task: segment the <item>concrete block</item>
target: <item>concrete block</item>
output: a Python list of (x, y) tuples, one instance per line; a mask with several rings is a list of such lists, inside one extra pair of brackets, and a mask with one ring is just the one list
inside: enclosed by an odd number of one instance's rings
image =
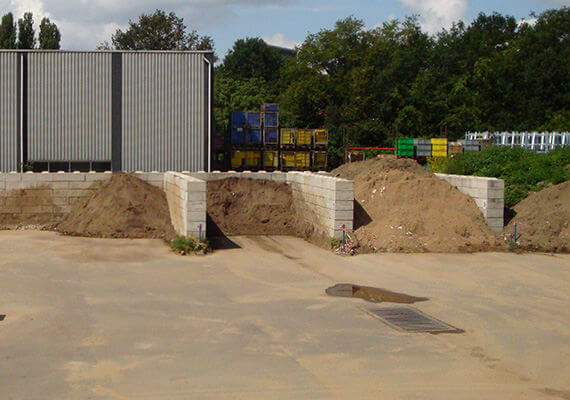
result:
[(334, 196), (333, 199), (338, 201), (339, 200), (343, 200), (345, 201), (350, 200), (354, 200), (354, 193), (352, 190), (348, 190), (342, 191), (339, 190), (334, 192)]
[(12, 172), (5, 175), (5, 182), (21, 182), (22, 178), (20, 176), (24, 174), (16, 173), (12, 173)]
[(5, 185), (5, 189), (6, 191), (10, 191), (19, 190), (25, 188), (25, 184), (23, 182), (19, 181), (6, 181)]
[(206, 221), (206, 213), (205, 211), (201, 211), (195, 212), (189, 210), (186, 214), (186, 220), (190, 222), (196, 222), (201, 223)]
[(342, 179), (335, 179), (335, 184), (334, 189), (337, 191), (354, 191), (354, 182), (352, 181)]
[(194, 201), (186, 203), (186, 210), (189, 212), (193, 212), (206, 213), (207, 205), (205, 201)]
[(69, 182), (55, 182), (52, 184), (59, 184), (63, 183), (66, 184), (68, 189), (96, 189), (98, 186), (100, 181), (93, 182), (93, 181), (73, 181)]
[(354, 217), (354, 213), (352, 210), (346, 211), (335, 210), (331, 210), (334, 216), (335, 220), (350, 220), (352, 221)]
[(490, 209), (485, 209), (481, 210), (482, 215), (487, 219), (488, 218), (499, 218), (503, 219), (504, 217), (504, 208), (488, 208)]
[(85, 179), (86, 182), (99, 181), (106, 180), (110, 178), (110, 174), (103, 173), (89, 172), (84, 175)]

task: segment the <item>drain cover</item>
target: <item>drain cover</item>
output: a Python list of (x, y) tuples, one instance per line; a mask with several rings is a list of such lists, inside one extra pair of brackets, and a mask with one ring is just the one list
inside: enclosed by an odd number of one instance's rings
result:
[(396, 307), (392, 308), (370, 309), (370, 313), (379, 318), (388, 325), (396, 329), (408, 332), (433, 333), (463, 333), (464, 331), (432, 317), (418, 310), (407, 307)]
[(0, 314), (0, 321), (3, 321), (4, 320), (6, 315)]

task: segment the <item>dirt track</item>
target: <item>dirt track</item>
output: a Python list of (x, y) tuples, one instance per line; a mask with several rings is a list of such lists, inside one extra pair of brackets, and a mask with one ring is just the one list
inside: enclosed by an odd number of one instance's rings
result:
[[(570, 256), (520, 255), (507, 253), (461, 254), (394, 254), (339, 257), (293, 237), (257, 237), (232, 239), (240, 248), (221, 250), (208, 257), (181, 258), (172, 253), (160, 240), (113, 240), (58, 236), (52, 232), (0, 232), (1, 308), (6, 320), (0, 322), (0, 351), (3, 367), (0, 374), (0, 398), (107, 399), (231, 399), (478, 399), (565, 399), (570, 395), (568, 353), (570, 309)], [(327, 296), (323, 290), (338, 282), (352, 282), (430, 298), (412, 306), (467, 331), (458, 335), (403, 334), (381, 323), (364, 310), (387, 305)]]

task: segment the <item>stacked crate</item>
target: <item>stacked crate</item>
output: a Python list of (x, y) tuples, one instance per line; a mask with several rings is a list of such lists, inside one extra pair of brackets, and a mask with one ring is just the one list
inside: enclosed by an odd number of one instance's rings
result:
[(459, 143), (463, 145), (462, 146), (464, 151), (481, 151), (481, 141), (477, 140), (460, 140)]
[(230, 117), (231, 143), (231, 169), (238, 170), (248, 169), (253, 170), (259, 169), (270, 170), (321, 170), (326, 168), (327, 162), (328, 132), (324, 129), (312, 129), (280, 128), (278, 104), (266, 104), (261, 107), (261, 112), (232, 112)]
[(414, 138), (409, 138), (401, 137), (397, 139), (397, 143), (396, 154), (399, 157), (413, 157), (414, 155)]
[(448, 142), (447, 138), (433, 138), (431, 139), (432, 151), (432, 157), (447, 157), (448, 143)]
[(414, 139), (415, 152), (415, 156), (418, 157), (431, 157), (432, 155), (433, 147), (432, 142), (428, 139)]

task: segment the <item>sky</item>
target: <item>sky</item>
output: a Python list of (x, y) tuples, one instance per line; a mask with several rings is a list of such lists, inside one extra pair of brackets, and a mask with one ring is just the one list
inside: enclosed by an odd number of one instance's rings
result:
[(118, 29), (124, 29), (130, 20), (137, 20), (141, 13), (151, 13), (157, 8), (168, 12), (172, 11), (184, 19), (185, 25), (203, 35), (210, 35), (214, 40), (217, 54), (221, 59), (238, 39), (248, 37), (260, 37), (270, 44), (285, 47), (292, 47), (303, 42), (308, 33), (315, 33), (323, 29), (331, 29), (337, 20), (352, 16), (363, 20), (368, 27), (374, 27), (395, 18), (400, 19), (410, 15), (418, 15), (424, 31), (432, 33), (451, 26), (452, 22), (459, 20), (470, 22), (481, 12), (489, 14), (495, 11), (513, 16), (519, 20), (528, 19), (531, 10), (539, 14), (547, 9), (570, 5), (570, 0), (314, 0), (308, 1), (296, 0), (96, 0), (0, 0), (0, 15), (10, 11), (19, 19), (25, 11), (33, 11), (36, 29), (45, 15), (58, 25), (62, 35), (62, 48), (73, 50), (91, 50), (105, 40), (110, 41), (112, 34)]

